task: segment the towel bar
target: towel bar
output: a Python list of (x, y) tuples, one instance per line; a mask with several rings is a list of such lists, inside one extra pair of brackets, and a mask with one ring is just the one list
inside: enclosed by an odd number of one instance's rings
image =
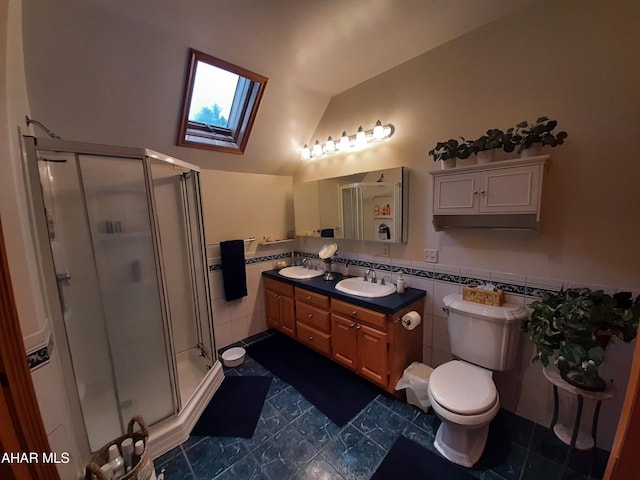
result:
[[(243, 239), (244, 242), (252, 242), (256, 240), (256, 236), (252, 236), (246, 239)], [(214, 246), (219, 246), (220, 244), (220, 242), (216, 242), (218, 243), (210, 243), (205, 246), (209, 247)]]

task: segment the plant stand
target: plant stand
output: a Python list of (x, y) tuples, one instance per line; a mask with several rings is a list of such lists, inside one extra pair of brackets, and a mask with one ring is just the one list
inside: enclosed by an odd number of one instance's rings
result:
[[(554, 395), (554, 412), (550, 427), (561, 441), (569, 446), (566, 453), (559, 479), (563, 478), (567, 469), (571, 453), (574, 449), (583, 450), (593, 450), (595, 456), (597, 440), (597, 429), (600, 409), (602, 401), (608, 400), (614, 397), (615, 391), (613, 384), (608, 383), (605, 390), (601, 392), (588, 391), (572, 385), (564, 380), (555, 366), (550, 365), (542, 370), (548, 381), (552, 383)], [(559, 397), (558, 392), (559, 388), (568, 393), (577, 397), (578, 405), (573, 429), (566, 425), (557, 423), (559, 411)], [(584, 399), (597, 401), (592, 422), (592, 429), (590, 434), (580, 428)]]

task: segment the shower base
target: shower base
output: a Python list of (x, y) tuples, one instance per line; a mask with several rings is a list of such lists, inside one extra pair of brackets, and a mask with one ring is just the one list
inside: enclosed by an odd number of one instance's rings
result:
[(182, 411), (177, 415), (153, 425), (150, 429), (149, 446), (152, 457), (155, 458), (163, 454), (186, 441), (193, 427), (224, 379), (224, 374), (221, 362), (217, 361), (207, 373), (191, 396), (188, 402), (184, 403)]

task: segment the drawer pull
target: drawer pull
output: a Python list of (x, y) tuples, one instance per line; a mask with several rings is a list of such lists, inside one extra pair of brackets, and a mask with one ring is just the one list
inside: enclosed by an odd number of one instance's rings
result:
[(313, 336), (309, 336), (309, 341), (313, 341)]
[(355, 327), (355, 323), (351, 323), (349, 326), (349, 328), (351, 328)]
[(357, 324), (359, 325), (356, 325), (355, 329), (357, 330), (361, 329), (361, 325)]
[(308, 318), (312, 318), (313, 316), (313, 314), (308, 314), (307, 316)]
[(353, 310), (351, 314), (351, 315), (355, 315), (353, 316), (357, 315), (358, 311), (357, 310)]
[(308, 295), (307, 298), (307, 300), (311, 300), (312, 298), (312, 296)]

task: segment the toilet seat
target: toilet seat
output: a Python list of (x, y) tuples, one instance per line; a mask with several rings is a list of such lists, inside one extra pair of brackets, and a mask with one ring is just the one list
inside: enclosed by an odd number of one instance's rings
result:
[(433, 371), (429, 380), (429, 389), (434, 400), (443, 408), (454, 414), (463, 416), (472, 415), (479, 415), (489, 411), (495, 407), (498, 400), (497, 390), (492, 379), (492, 372), (483, 368), (458, 360), (453, 360), (438, 367)]

